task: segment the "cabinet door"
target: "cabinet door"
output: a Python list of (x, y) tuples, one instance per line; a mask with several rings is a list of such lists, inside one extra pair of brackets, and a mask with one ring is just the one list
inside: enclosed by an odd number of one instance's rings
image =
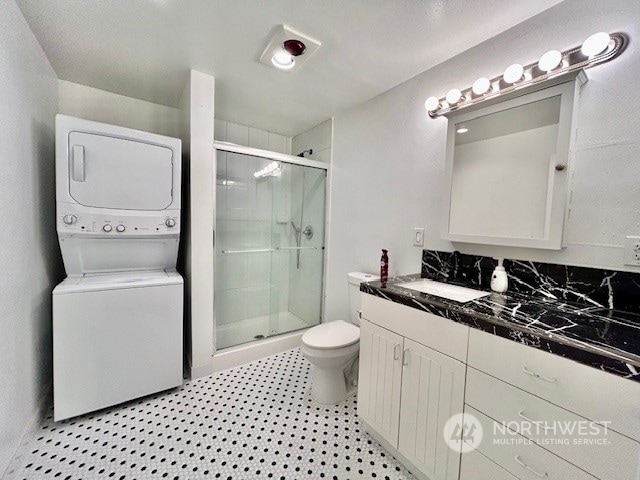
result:
[(400, 419), (399, 445), (398, 450), (427, 476), (433, 480), (458, 479), (460, 463), (460, 454), (449, 448), (445, 442), (443, 433), (445, 424), (452, 415), (463, 413), (465, 375), (466, 369), (463, 363), (405, 338), (403, 357), (402, 399)]
[(401, 360), (403, 344), (403, 337), (385, 329), (377, 326), (363, 319), (361, 323), (360, 336), (359, 382), (358, 391), (358, 415), (364, 420), (393, 447), (397, 449), (399, 420), (402, 368)]

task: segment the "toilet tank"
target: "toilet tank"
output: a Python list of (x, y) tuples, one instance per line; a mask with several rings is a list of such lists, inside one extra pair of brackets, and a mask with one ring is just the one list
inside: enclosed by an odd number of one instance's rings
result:
[(348, 275), (348, 292), (350, 312), (349, 313), (349, 320), (354, 324), (358, 326), (360, 325), (359, 311), (361, 307), (361, 298), (360, 285), (361, 283), (379, 280), (380, 276), (359, 272), (350, 272)]

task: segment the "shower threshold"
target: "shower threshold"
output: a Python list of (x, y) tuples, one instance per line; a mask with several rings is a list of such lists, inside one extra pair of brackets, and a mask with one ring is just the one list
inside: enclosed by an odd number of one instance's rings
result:
[(258, 340), (261, 340), (290, 332), (308, 328), (312, 326), (299, 317), (288, 311), (278, 312), (278, 317), (275, 321), (277, 324), (280, 333), (270, 333), (270, 326), (272, 322), (269, 315), (251, 318), (225, 325), (218, 325), (216, 332), (216, 341), (218, 350), (240, 345)]

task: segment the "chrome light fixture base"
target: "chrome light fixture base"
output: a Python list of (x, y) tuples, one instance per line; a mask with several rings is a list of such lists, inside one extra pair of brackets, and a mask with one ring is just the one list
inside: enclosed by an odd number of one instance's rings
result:
[[(541, 84), (552, 79), (578, 70), (582, 70), (612, 60), (622, 53), (628, 43), (628, 37), (622, 33), (615, 33), (610, 35), (610, 46), (601, 53), (588, 58), (583, 54), (580, 46), (563, 51), (560, 65), (549, 72), (542, 71), (538, 65), (538, 60), (524, 66), (522, 77), (513, 83), (506, 83), (502, 75), (492, 78), (485, 94), (475, 94), (472, 86), (461, 90), (461, 99), (455, 104), (448, 103), (446, 97), (441, 97), (436, 108), (435, 97), (430, 97), (429, 105), (425, 105), (431, 118), (435, 118), (485, 102), (530, 86)], [(434, 110), (428, 109), (435, 106)]]

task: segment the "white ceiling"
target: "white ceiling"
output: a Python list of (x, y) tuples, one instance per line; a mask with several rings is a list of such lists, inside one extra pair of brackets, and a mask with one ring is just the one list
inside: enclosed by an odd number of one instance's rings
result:
[[(561, 2), (557, 0), (516, 1), (510, 0), (16, 0), (60, 79), (170, 106), (177, 106), (190, 68), (216, 77), (216, 117), (288, 135), (300, 133), (345, 109), (365, 101), (457, 54)], [(283, 22), (322, 42), (321, 48), (298, 73), (288, 74), (259, 64), (259, 57), (274, 26)]]

